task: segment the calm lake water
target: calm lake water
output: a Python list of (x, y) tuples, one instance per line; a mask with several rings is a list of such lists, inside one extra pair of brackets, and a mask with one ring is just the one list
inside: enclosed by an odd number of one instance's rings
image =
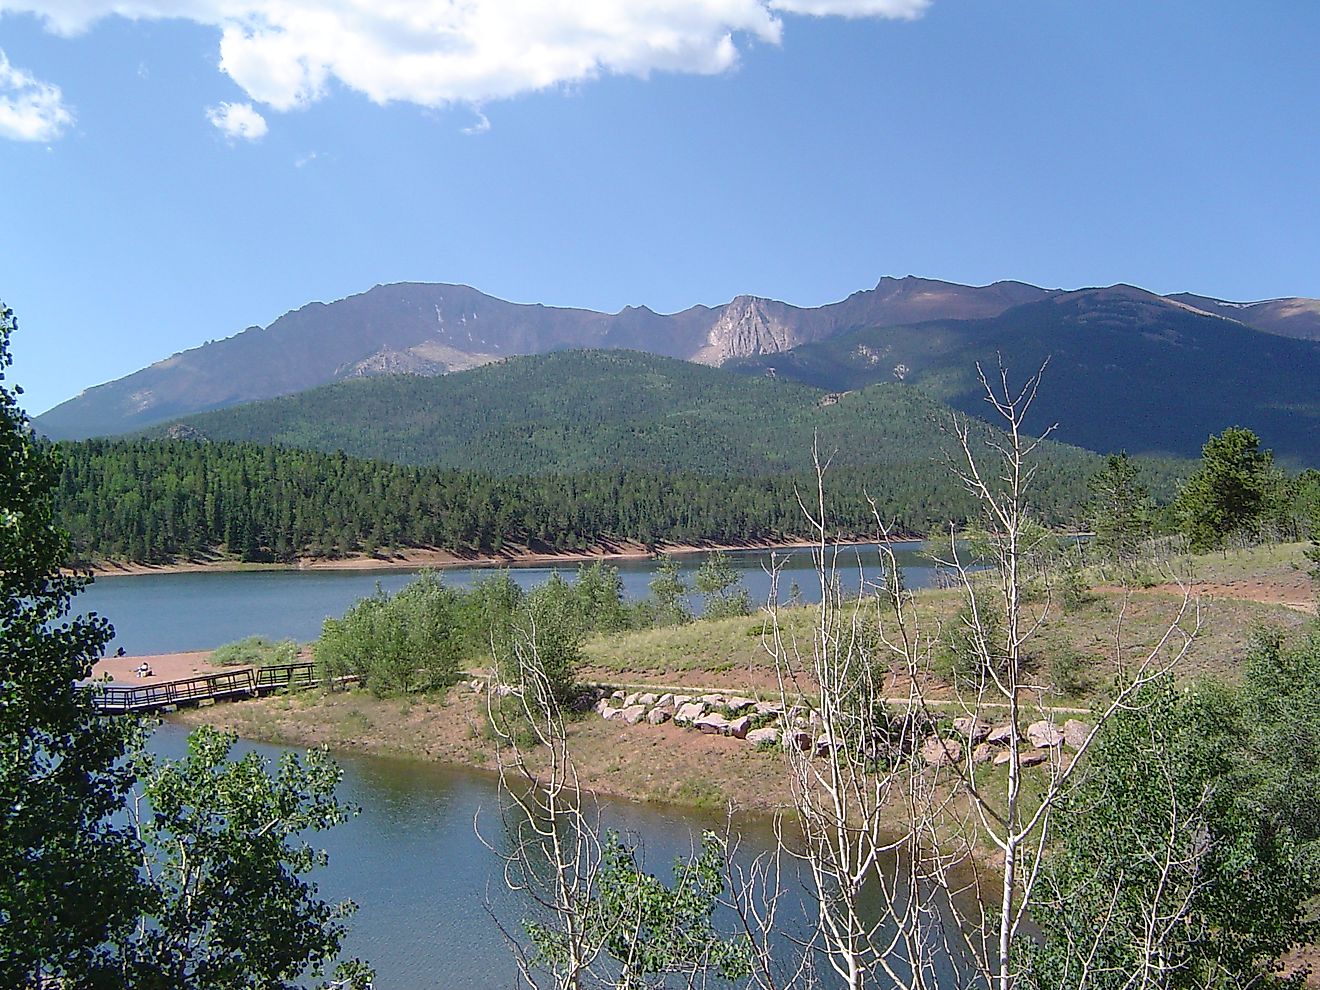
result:
[[(94, 611), (109, 618), (117, 631), (112, 647), (140, 655), (210, 649), (255, 634), (310, 642), (318, 636), (325, 617), (342, 615), (356, 600), (372, 594), (377, 586), (396, 592), (414, 578), (416, 569), (392, 571), (253, 571), (117, 576), (98, 580), (76, 599), (79, 611)], [(770, 595), (772, 561), (783, 562), (778, 586), (780, 598), (785, 600), (796, 583), (803, 601), (819, 600), (819, 590), (810, 550), (736, 551), (728, 554), (756, 604), (764, 604)], [(838, 548), (836, 562), (845, 589), (856, 589), (861, 581), (876, 582), (883, 578), (878, 550), (873, 544)], [(897, 545), (896, 554), (908, 588), (928, 587), (936, 581), (935, 570), (919, 553), (922, 543), (910, 542)], [(628, 597), (645, 598), (657, 564), (650, 559), (611, 561), (620, 571)], [(512, 568), (511, 573), (524, 588), (541, 584), (556, 570), (570, 578), (577, 572), (577, 564)], [(444, 580), (462, 588), (492, 569), (466, 567), (443, 570)], [(707, 554), (693, 553), (677, 558), (688, 582)], [(699, 610), (701, 600), (693, 595), (692, 605)]]
[[(329, 866), (314, 875), (326, 900), (352, 899), (359, 905), (345, 947), (345, 956), (366, 959), (377, 969), (377, 990), (429, 990), (433, 988), (488, 990), (515, 986), (515, 970), (510, 953), (489, 910), (514, 933), (529, 914), (523, 902), (504, 888), (500, 858), (482, 844), (473, 823), (496, 849), (503, 844), (494, 777), (476, 771), (339, 753), (335, 756), (345, 771), (339, 797), (361, 808), (360, 816), (312, 840), (330, 854)], [(601, 800), (601, 822), (642, 845), (647, 870), (668, 879), (674, 857), (690, 855), (704, 828), (722, 829), (723, 820), (690, 810)], [(754, 854), (774, 842), (768, 820), (752, 819), (740, 823), (744, 854)], [(163, 756), (183, 756), (186, 736), (182, 728), (166, 723), (157, 730), (151, 746)], [(274, 761), (282, 751), (279, 747), (242, 743), (242, 750), (255, 750)]]

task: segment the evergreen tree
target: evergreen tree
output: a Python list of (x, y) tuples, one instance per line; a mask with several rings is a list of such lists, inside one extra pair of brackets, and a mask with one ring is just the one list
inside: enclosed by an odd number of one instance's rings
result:
[(1094, 534), (1094, 546), (1103, 558), (1128, 566), (1135, 561), (1150, 530), (1148, 489), (1140, 480), (1140, 470), (1125, 452), (1108, 456), (1105, 466), (1089, 479), (1088, 486), (1091, 496), (1088, 515)]
[(1261, 451), (1259, 438), (1250, 430), (1234, 426), (1218, 436), (1211, 436), (1203, 448), (1201, 466), (1180, 491), (1175, 508), (1182, 531), (1194, 551), (1223, 548), (1232, 538), (1243, 536), (1257, 526), (1266, 507), (1268, 497), (1275, 480), (1271, 451)]

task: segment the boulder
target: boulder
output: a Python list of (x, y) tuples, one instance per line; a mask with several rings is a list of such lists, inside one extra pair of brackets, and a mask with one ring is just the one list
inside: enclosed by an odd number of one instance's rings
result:
[(679, 695), (677, 694), (673, 696), (673, 702), (676, 708), (680, 707), (692, 701), (692, 697), (688, 695)]
[(782, 708), (778, 703), (770, 702), (760, 702), (755, 705), (755, 712), (759, 715), (779, 715), (783, 714)]
[(773, 727), (765, 727), (757, 729), (751, 730), (746, 734), (746, 740), (753, 745), (772, 744), (777, 743), (779, 738), (779, 730)]
[(983, 742), (989, 734), (992, 727), (987, 723), (974, 716), (955, 718), (953, 724), (954, 733), (961, 739), (967, 739), (970, 743), (975, 744)]
[(1009, 724), (1004, 724), (991, 729), (984, 740), (994, 745), (1009, 745), (1012, 740), (1013, 727)]
[(624, 700), (623, 705), (626, 708), (639, 704), (640, 692), (632, 692), (627, 695)]
[(804, 729), (797, 728), (786, 731), (782, 738), (783, 745), (787, 749), (793, 748), (803, 752), (811, 751), (813, 744), (813, 736)]
[(1040, 720), (1029, 725), (1026, 730), (1026, 736), (1033, 746), (1040, 748), (1047, 748), (1061, 746), (1064, 740), (1064, 733), (1049, 720)]
[(735, 696), (728, 699), (725, 706), (728, 710), (734, 713), (738, 713), (750, 708), (754, 707), (756, 703), (754, 699), (739, 696)]
[(701, 696), (699, 700), (707, 705), (713, 707), (720, 707), (724, 705), (725, 701), (725, 696), (718, 694), (706, 694)]
[(822, 733), (815, 739), (814, 752), (816, 756), (823, 756), (827, 755), (835, 748), (835, 744), (828, 733)]
[(597, 700), (593, 707), (593, 711), (599, 714), (603, 712), (609, 706), (607, 701), (603, 698)]
[(647, 721), (653, 725), (658, 725), (667, 721), (673, 716), (673, 712), (669, 707), (657, 705), (651, 709), (647, 716)]
[(640, 704), (635, 704), (630, 706), (626, 706), (621, 712), (621, 720), (630, 725), (636, 725), (640, 723), (646, 715), (646, 707)]
[(695, 727), (704, 734), (718, 734), (727, 735), (730, 725), (729, 720), (719, 713), (712, 712), (703, 715), (694, 721)]
[[(1019, 752), (1019, 767), (1029, 767), (1039, 765), (1049, 760), (1050, 754), (1049, 750), (1035, 749)], [(1009, 763), (1011, 756), (1011, 751), (1001, 751), (994, 756), (994, 766), (1000, 766)]]
[(621, 716), (622, 709), (614, 707), (606, 704), (599, 712), (604, 720), (616, 720)]
[(649, 707), (655, 705), (658, 699), (656, 694), (651, 692), (644, 692), (639, 695), (637, 699), (637, 703)]
[(621, 690), (615, 690), (610, 695), (610, 699), (621, 702), (625, 700), (626, 696), (625, 692)]
[(485, 685), (483, 681), (479, 679), (473, 679), (469, 684), (470, 690), (474, 693), (483, 693), (485, 689)]
[(705, 712), (705, 705), (698, 701), (684, 704), (678, 708), (674, 716), (674, 720), (676, 724), (685, 725), (693, 725)]
[(521, 688), (511, 685), (500, 684), (495, 689), (495, 693), (497, 697), (504, 698), (514, 696), (521, 696)]
[(744, 715), (733, 719), (728, 723), (727, 734), (739, 739), (745, 738), (750, 730), (751, 726), (751, 717)]
[(663, 693), (658, 699), (655, 704), (668, 707), (677, 707), (674, 693)]
[(1069, 747), (1075, 750), (1080, 749), (1085, 743), (1090, 734), (1092, 726), (1075, 719), (1069, 719), (1064, 723), (1063, 730), (1064, 742)]
[(922, 759), (929, 765), (938, 767), (953, 764), (960, 760), (962, 756), (962, 744), (955, 740), (943, 739), (935, 734), (926, 739), (921, 748)]
[(972, 751), (971, 758), (973, 764), (981, 764), (989, 762), (994, 758), (995, 750), (988, 742), (981, 742), (976, 745)]

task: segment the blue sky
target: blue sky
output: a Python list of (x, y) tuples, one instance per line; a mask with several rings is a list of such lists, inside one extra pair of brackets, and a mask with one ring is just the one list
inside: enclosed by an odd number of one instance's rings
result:
[(632, 303), (668, 311), (750, 292), (815, 306), (893, 275), (918, 274), (977, 284), (1012, 277), (1052, 287), (1131, 282), (1162, 292), (1189, 290), (1235, 299), (1320, 293), (1320, 4), (1302, 0), (1089, 3), (1043, 0), (479, 0), (462, 8), (400, 0), (341, 0), (332, 18), (313, 0), (70, 0), (0, 0), (0, 296), (20, 317), (12, 379), (25, 386), (32, 413), (184, 348), (271, 321), (288, 309), (398, 280), (461, 281), (503, 298), (615, 310)]

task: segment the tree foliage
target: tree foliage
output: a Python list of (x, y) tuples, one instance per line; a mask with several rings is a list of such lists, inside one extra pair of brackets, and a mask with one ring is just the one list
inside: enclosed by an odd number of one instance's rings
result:
[[(185, 440), (134, 440), (59, 444), (63, 461), (57, 496), (58, 521), (71, 535), (74, 560), (104, 559), (158, 563), (222, 553), (251, 561), (290, 561), (300, 557), (372, 553), (384, 548), (436, 547), (460, 554), (494, 554), (517, 549), (576, 551), (627, 540), (643, 544), (761, 542), (802, 536), (804, 529), (795, 494), (809, 478), (785, 467), (743, 474), (681, 469), (663, 473), (648, 464), (602, 471), (605, 457), (574, 473), (500, 474), (482, 471), (407, 466), (326, 453), (245, 443), (208, 443)], [(926, 532), (933, 524), (964, 523), (975, 512), (971, 501), (928, 456), (913, 451), (908, 461), (836, 469), (829, 505), (839, 534), (869, 534), (874, 528), (866, 495), (904, 533)], [(1037, 494), (1040, 518), (1051, 526), (1080, 523), (1086, 498), (1085, 479), (1097, 461), (1071, 450), (1038, 465)]]
[(1259, 438), (1250, 430), (1235, 426), (1216, 436), (1211, 436), (1203, 448), (1201, 466), (1182, 488), (1175, 506), (1181, 529), (1193, 550), (1200, 551), (1222, 548), (1229, 540), (1251, 533), (1263, 518), (1275, 480), (1272, 453), (1261, 450)]
[[(577, 674), (583, 658), (582, 645), (588, 630), (583, 602), (577, 594), (577, 588), (557, 573), (528, 595), (514, 618), (515, 634), (519, 640), (534, 650), (540, 661), (542, 674), (555, 701), (562, 703), (570, 698), (577, 683)], [(516, 671), (507, 669), (506, 674), (516, 678)]]
[(1180, 690), (1167, 680), (1148, 689), (1135, 705), (1107, 724), (1079, 785), (1070, 792), (1057, 817), (1057, 842), (1047, 854), (1039, 890), (1041, 939), (1029, 941), (1025, 985), (1050, 990), (1124, 990), (1135, 986), (1234, 990), (1262, 983), (1280, 955), (1320, 933), (1308, 904), (1320, 891), (1320, 815), (1315, 798), (1320, 789), (1320, 634), (1296, 650), (1284, 650), (1278, 636), (1266, 635), (1254, 645), (1245, 686), (1239, 690), (1212, 684)]
[(1088, 519), (1094, 532), (1093, 545), (1104, 558), (1120, 565), (1130, 565), (1136, 561), (1143, 543), (1151, 532), (1149, 489), (1142, 483), (1140, 468), (1125, 452), (1108, 456), (1103, 468), (1092, 476), (1087, 484), (1092, 497), (1089, 504)]
[[(671, 885), (640, 867), (635, 849), (627, 845), (616, 832), (608, 832), (603, 840), (600, 868), (582, 917), (587, 940), (605, 950), (617, 968), (617, 977), (609, 983), (618, 990), (636, 990), (657, 985), (653, 978), (676, 974), (699, 982), (702, 975), (737, 981), (751, 975), (751, 945), (745, 937), (725, 935), (714, 924), (713, 915), (724, 886), (724, 848), (717, 835), (708, 831), (703, 834), (699, 851), (690, 859), (676, 859)], [(562, 967), (565, 952), (562, 933), (532, 922), (526, 926), (539, 964), (553, 971)]]
[(695, 574), (694, 581), (696, 589), (704, 597), (703, 618), (720, 618), (749, 615), (751, 611), (751, 602), (747, 590), (741, 586), (741, 579), (724, 552), (716, 551), (708, 556)]
[(660, 625), (673, 625), (686, 623), (692, 620), (692, 614), (686, 600), (688, 588), (682, 577), (677, 561), (669, 555), (662, 555), (659, 560), (654, 576), (648, 585), (655, 606), (655, 624)]
[[(321, 753), (302, 762), (289, 756), (273, 779), (256, 757), (228, 761), (233, 739), (203, 730), (192, 738), (190, 757), (174, 764), (144, 754), (145, 729), (132, 717), (107, 718), (94, 710), (92, 690), (79, 687), (113, 633), (107, 621), (94, 615), (70, 616), (74, 596), (87, 580), (60, 571), (69, 547), (54, 518), (52, 496), (60, 476), (54, 449), (34, 441), (16, 398), (18, 391), (0, 385), (0, 877), (0, 986), (206, 990), (280, 990), (319, 970), (338, 953), (342, 912), (319, 901), (303, 876), (322, 859), (294, 837), (304, 830), (328, 827), (343, 816), (332, 795), (337, 773)], [(0, 383), (8, 366), (12, 313), (0, 306)], [(356, 962), (339, 974), (354, 986), (364, 986), (370, 971)], [(136, 781), (142, 790), (128, 800)]]
[[(60, 572), (68, 551), (65, 538), (55, 525), (51, 495), (60, 475), (54, 451), (33, 441), (16, 390), (0, 385), (0, 796), (0, 986), (26, 987), (53, 980), (81, 986), (115, 985), (110, 938), (132, 920), (141, 891), (133, 864), (131, 833), (111, 816), (121, 807), (129, 779), (122, 762), (131, 725), (101, 718), (76, 682), (87, 677), (113, 632), (100, 616), (70, 616), (72, 600), (87, 580)], [(0, 384), (10, 363), (9, 338), (15, 327), (12, 312), (0, 305)]]
[[(346, 929), (342, 921), (355, 909), (351, 902), (332, 904), (320, 899), (317, 886), (306, 877), (327, 858), (307, 841), (307, 835), (342, 823), (351, 812), (334, 795), (341, 773), (323, 750), (311, 750), (303, 758), (286, 751), (273, 775), (255, 752), (233, 759), (234, 735), (203, 727), (190, 735), (186, 758), (164, 762), (141, 750), (134, 759), (144, 803), (136, 821), (143, 845), (142, 868), (151, 890), (124, 965), (126, 984), (142, 990), (289, 990), (306, 985), (305, 978), (323, 976), (327, 963), (337, 959)], [(338, 986), (369, 986), (370, 971), (358, 961), (340, 965), (334, 975)]]
[(315, 659), (327, 679), (354, 675), (360, 684), (379, 694), (416, 692), (449, 685), (459, 676), (462, 642), (459, 593), (445, 585), (437, 572), (424, 570), (418, 578), (393, 596), (378, 589), (375, 595), (358, 601), (341, 619), (327, 618), (315, 648)]

